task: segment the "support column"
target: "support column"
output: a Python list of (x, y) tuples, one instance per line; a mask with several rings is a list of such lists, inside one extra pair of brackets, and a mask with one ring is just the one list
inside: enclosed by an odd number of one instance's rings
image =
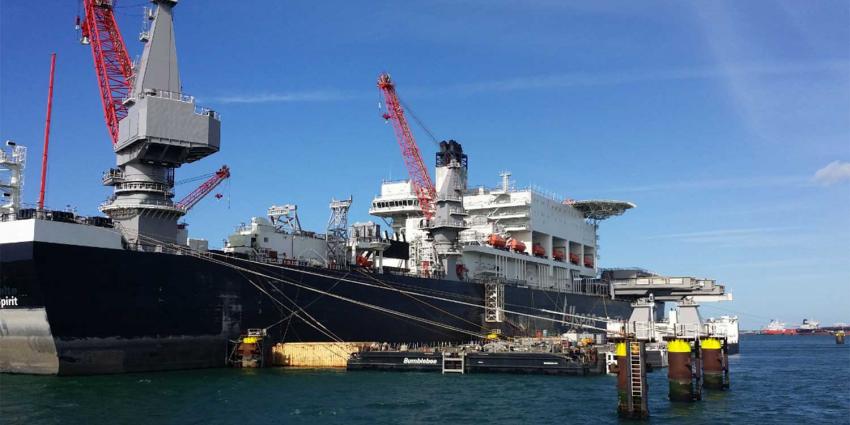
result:
[(628, 367), (627, 346), (626, 342), (617, 342), (615, 346), (615, 354), (617, 362), (617, 380), (618, 402), (618, 411), (621, 416), (626, 416), (628, 412)]
[(699, 359), (695, 357), (690, 342), (685, 340), (677, 339), (668, 342), (668, 367), (669, 399), (672, 401), (689, 402), (701, 399), (701, 392), (699, 382)]
[(723, 390), (729, 387), (728, 374), (728, 356), (725, 341), (715, 338), (708, 338), (700, 341), (702, 363), (703, 365), (703, 388)]
[(641, 419), (649, 417), (648, 402), (648, 386), (646, 380), (645, 342), (633, 340), (626, 340), (616, 344), (615, 352), (618, 363), (618, 414), (624, 418)]

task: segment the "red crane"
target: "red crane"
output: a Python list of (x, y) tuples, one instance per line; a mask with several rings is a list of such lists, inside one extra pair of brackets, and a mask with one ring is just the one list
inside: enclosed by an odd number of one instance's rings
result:
[(214, 189), (224, 180), (230, 177), (230, 171), (228, 165), (223, 165), (219, 170), (214, 173), (212, 177), (211, 177), (203, 183), (196, 189), (181, 200), (176, 205), (177, 207), (187, 211), (195, 205), (204, 197)]
[(44, 204), (46, 184), (47, 161), (48, 157), (49, 139), (52, 108), (53, 88), (56, 58), (56, 53), (52, 53), (51, 58), (50, 75), (48, 93), (47, 107), (42, 157), (41, 176), (40, 189), (38, 203), (38, 210), (41, 211), (44, 209)]
[(79, 15), (77, 19), (77, 25), (82, 31), (81, 44), (90, 44), (103, 107), (105, 120), (113, 145), (118, 141), (119, 131), (118, 122), (127, 115), (127, 108), (122, 101), (129, 96), (131, 91), (133, 74), (132, 64), (113, 13), (113, 0), (83, 0), (83, 4), (85, 16), (81, 24)]
[(400, 101), (396, 93), (394, 84), (388, 74), (384, 73), (378, 77), (377, 85), (383, 95), (386, 106), (386, 112), (381, 116), (392, 123), (409, 175), (412, 188), (417, 198), (424, 216), (428, 221), (434, 216), (434, 201), (436, 197), (436, 189), (429, 175), (419, 149), (405, 117)]

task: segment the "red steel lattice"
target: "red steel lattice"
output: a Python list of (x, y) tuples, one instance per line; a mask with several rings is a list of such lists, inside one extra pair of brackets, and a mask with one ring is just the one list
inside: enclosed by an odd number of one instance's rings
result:
[(416, 142), (407, 122), (393, 83), (388, 74), (381, 74), (378, 79), (377, 85), (384, 97), (387, 111), (383, 114), (383, 118), (391, 122), (407, 168), (413, 190), (419, 202), (420, 207), (426, 219), (430, 220), (434, 214), (434, 201), (436, 197), (436, 190), (427, 170)]
[(81, 26), (83, 42), (90, 42), (104, 113), (105, 122), (113, 144), (118, 143), (119, 121), (127, 116), (127, 108), (122, 101), (130, 95), (133, 74), (132, 65), (112, 10), (113, 0), (84, 0), (85, 18)]
[(230, 171), (228, 165), (223, 165), (213, 176), (184, 198), (177, 203), (176, 206), (184, 210), (189, 210), (216, 187), (224, 180), (230, 177)]

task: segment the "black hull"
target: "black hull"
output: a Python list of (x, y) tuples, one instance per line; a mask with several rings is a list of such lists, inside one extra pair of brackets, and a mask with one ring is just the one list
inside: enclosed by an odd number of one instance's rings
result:
[[(228, 262), (251, 270), (246, 272), (191, 256), (140, 252), (36, 242), (0, 244), (0, 287), (3, 296), (15, 297), (16, 303), (0, 310), (0, 372), (63, 374), (95, 374), (216, 367), (226, 366), (229, 341), (250, 328), (268, 328), (269, 342), (310, 341), (449, 342), (468, 341), (492, 327), (484, 323), (482, 284), (373, 273), (357, 270), (332, 270), (304, 267), (283, 269), (232, 258)], [(628, 303), (599, 296), (559, 293), (513, 286), (505, 286), (506, 310), (539, 316), (541, 309), (581, 314), (626, 318), (631, 311)], [(565, 325), (509, 313), (506, 321), (497, 325), (504, 335), (533, 335), (544, 330), (554, 334), (568, 329)], [(350, 302), (346, 298), (430, 321), (426, 323)], [(409, 295), (398, 291), (424, 293), (436, 298)], [(322, 324), (311, 327), (309, 316)], [(470, 305), (446, 301), (439, 298), (462, 301)]]

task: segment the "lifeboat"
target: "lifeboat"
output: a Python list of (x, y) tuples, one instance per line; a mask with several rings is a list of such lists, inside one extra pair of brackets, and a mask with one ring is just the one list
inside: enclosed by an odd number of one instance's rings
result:
[(574, 253), (570, 253), (569, 256), (570, 262), (577, 265), (578, 263), (579, 265), (579, 259), (578, 255)]
[(534, 244), (532, 248), (532, 252), (534, 256), (539, 257), (545, 257), (546, 255), (545, 249), (541, 245), (537, 244)]
[(522, 253), (524, 253), (526, 249), (526, 245), (522, 242), (518, 240), (514, 239), (510, 239), (508, 242), (508, 248), (512, 251)]
[(564, 261), (566, 257), (565, 253), (563, 249), (555, 249), (553, 253), (553, 257), (556, 261), (560, 261), (562, 262)]
[(488, 237), (487, 242), (492, 247), (500, 249), (504, 249), (506, 245), (506, 241), (503, 237), (499, 235), (494, 233), (495, 234), (492, 234)]
[(593, 263), (593, 258), (591, 257), (586, 257), (584, 261), (584, 266), (589, 268), (593, 268), (594, 264)]

